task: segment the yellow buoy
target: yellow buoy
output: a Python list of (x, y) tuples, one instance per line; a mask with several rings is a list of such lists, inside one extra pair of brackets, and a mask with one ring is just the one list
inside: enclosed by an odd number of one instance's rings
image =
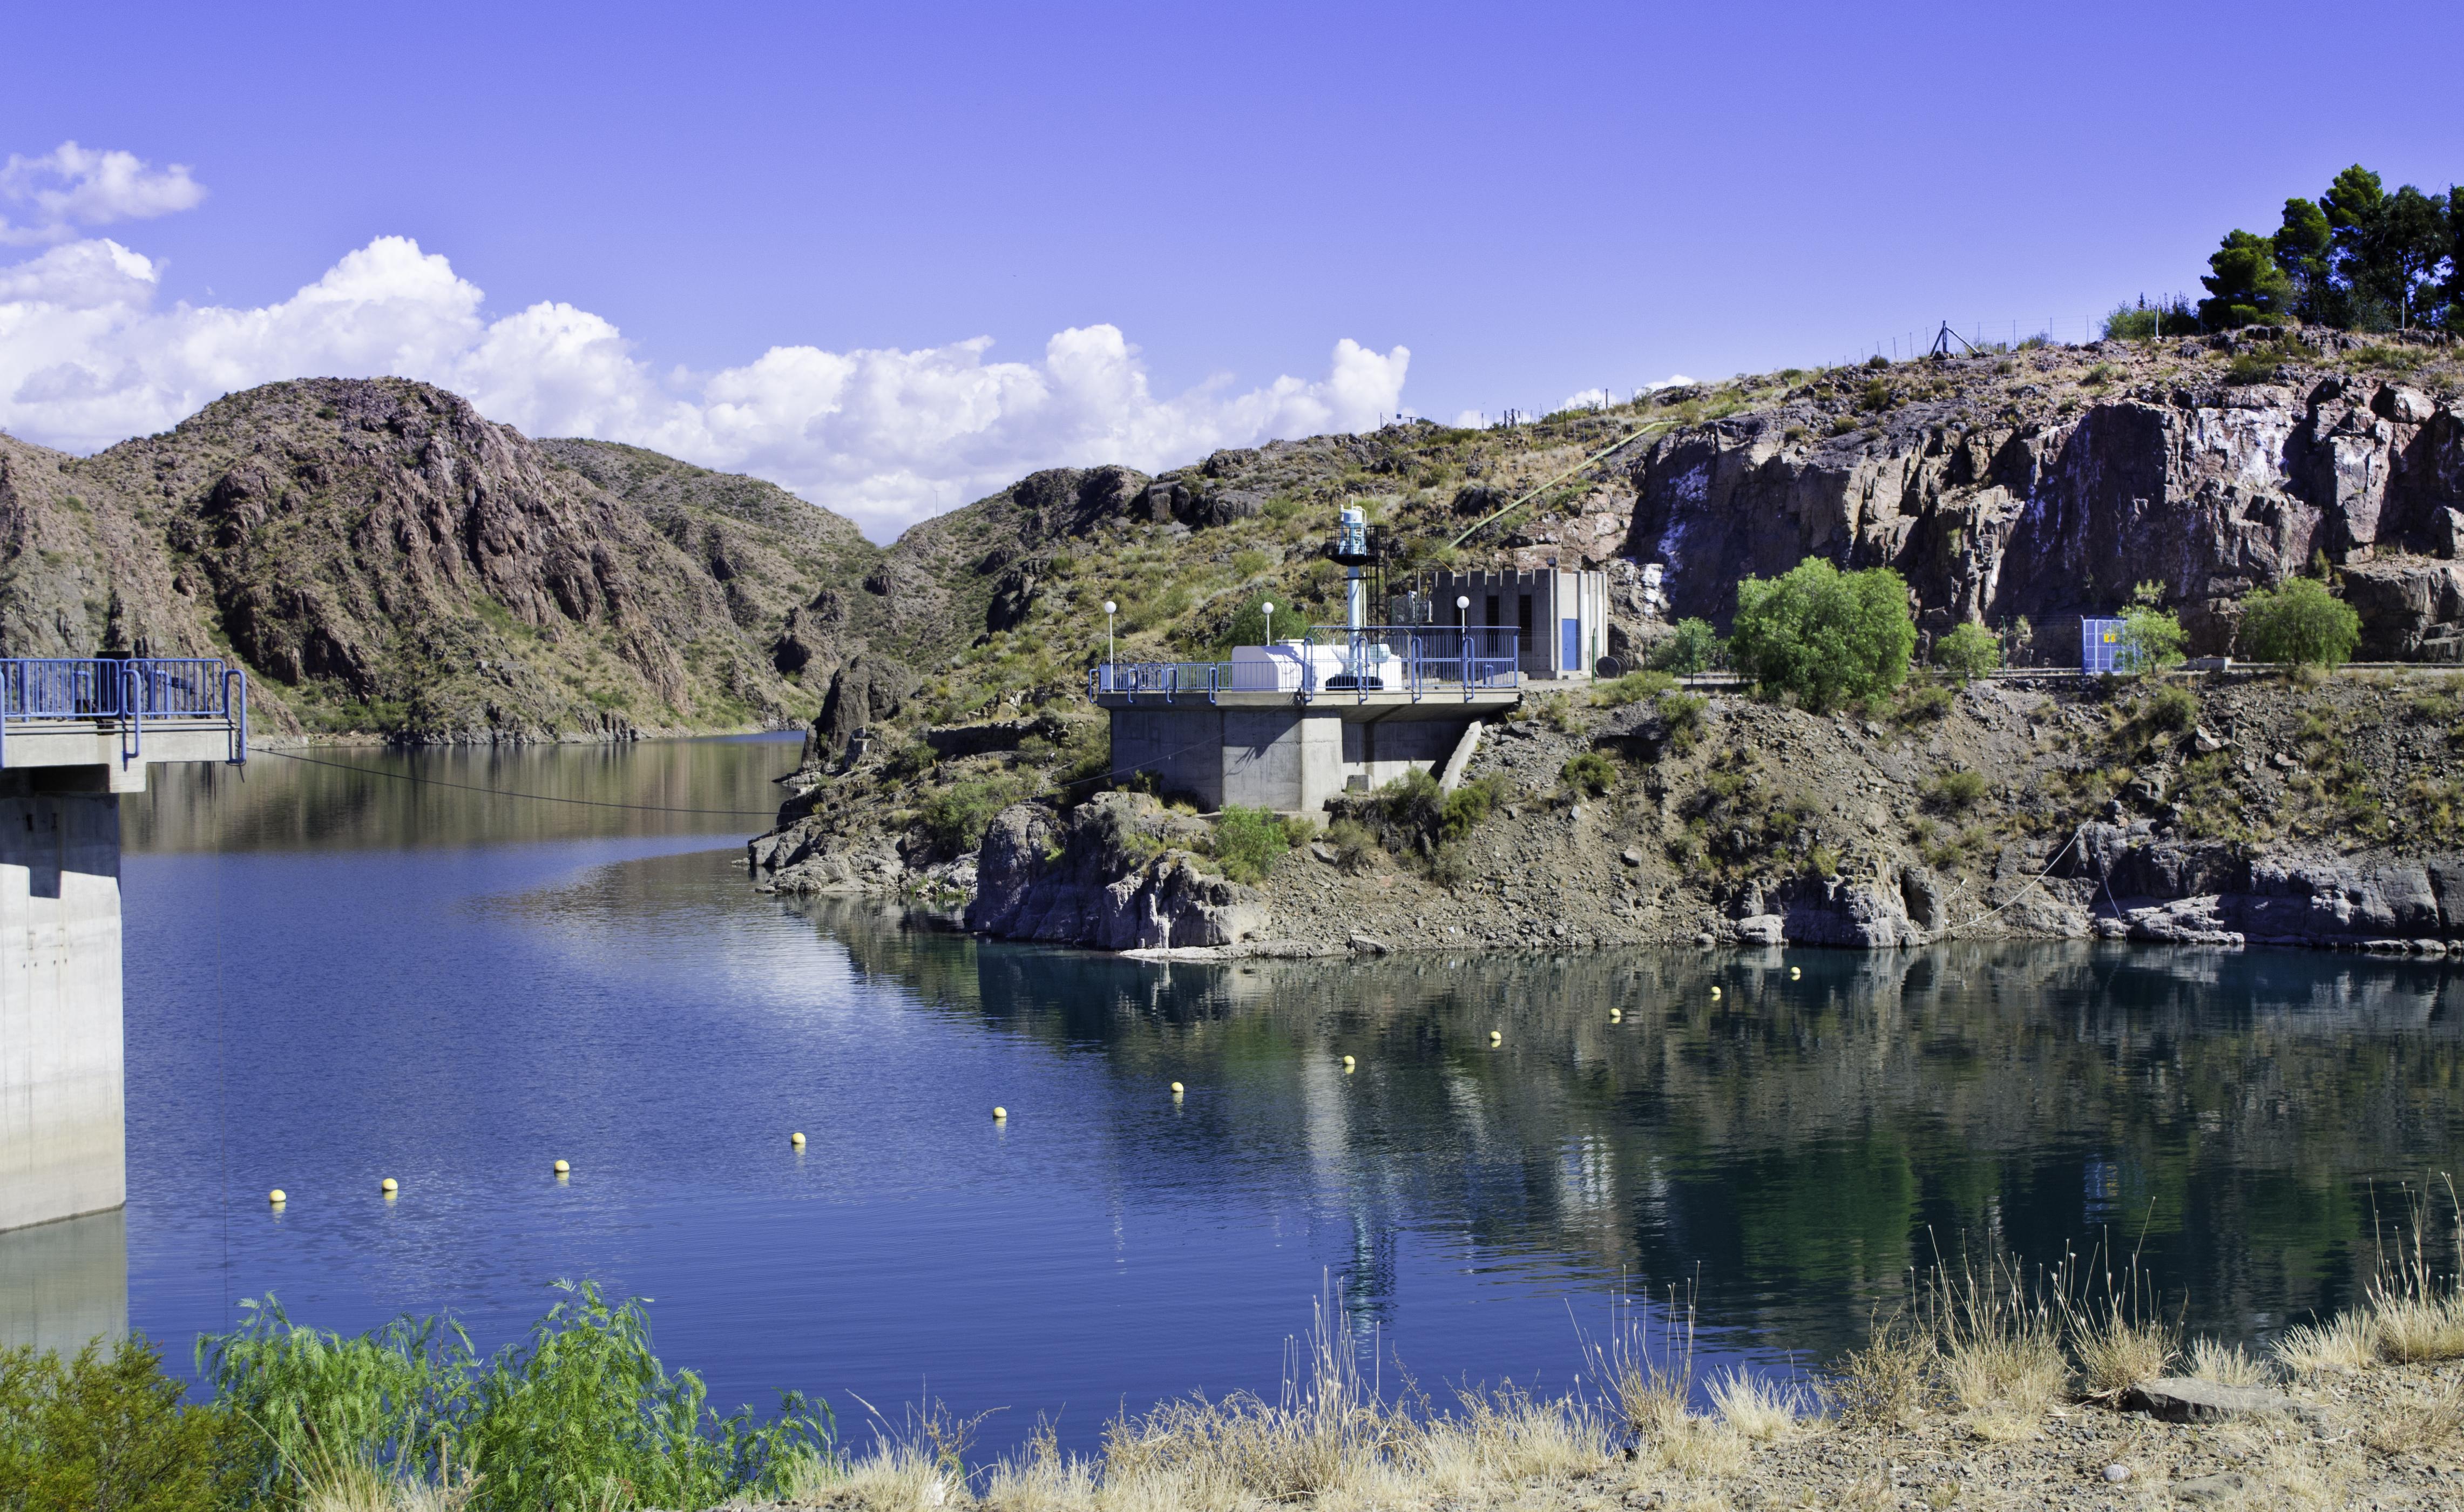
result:
[(1609, 1015), (1611, 1022), (1621, 1022), (1622, 1016), (1622, 1012), (1618, 1009), (1612, 1009)]
[(398, 1182), (393, 1178), (388, 1177), (383, 1179), (381, 1183), (381, 1191), (387, 1196), (393, 1196), (398, 1190)]
[(1713, 986), (1710, 989), (1710, 996), (1712, 1000), (1719, 1000), (1722, 996), (1722, 991), (1721, 988), (1717, 986)]
[(283, 1206), (287, 1200), (287, 1194), (284, 1190), (276, 1188), (271, 1190), (269, 1194), (269, 1201), (272, 1206)]
[(1342, 1063), (1348, 1074), (1355, 1068), (1355, 1057), (1346, 1054), (1342, 1058)]
[(1497, 1031), (1491, 1031), (1489, 1034), (1489, 1041), (1493, 1046), (1502, 1043), (1502, 1033)]
[(569, 1174), (570, 1168), (568, 1162), (562, 1159), (558, 1159), (553, 1164), (553, 1171), (560, 1176)]
[(802, 1131), (791, 1133), (791, 1145), (798, 1148), (803, 1147), (806, 1143), (806, 1137)]
[(1171, 1082), (1171, 1092), (1177, 1097), (1182, 1095), (1184, 1091), (1183, 1084), (1177, 1080)]
[(1793, 966), (1790, 971), (1790, 976), (1791, 980), (1798, 980), (1801, 976), (1801, 969)]
[(997, 1105), (993, 1110), (993, 1116), (996, 1121), (1005, 1121), (1007, 1115), (1005, 1107)]

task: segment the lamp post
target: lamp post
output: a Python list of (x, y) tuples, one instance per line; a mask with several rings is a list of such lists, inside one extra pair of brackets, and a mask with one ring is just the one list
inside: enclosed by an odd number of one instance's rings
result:
[(1107, 599), (1102, 606), (1107, 617), (1107, 679), (1108, 683), (1111, 676), (1111, 667), (1114, 659), (1114, 617), (1117, 607), (1115, 601)]
[(1265, 617), (1265, 642), (1269, 647), (1274, 644), (1271, 629), (1271, 619), (1275, 605), (1270, 601), (1263, 601), (1261, 606)]
[(1467, 612), (1469, 602), (1468, 595), (1459, 595), (1456, 601), (1459, 613), (1459, 654), (1462, 659), (1465, 680), (1469, 682), (1469, 671), (1471, 663), (1471, 649), (1468, 639)]

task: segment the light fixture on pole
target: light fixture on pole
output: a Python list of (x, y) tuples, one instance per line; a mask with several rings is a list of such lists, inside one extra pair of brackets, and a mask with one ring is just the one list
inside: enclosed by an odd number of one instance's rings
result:
[(1274, 644), (1271, 629), (1271, 621), (1274, 606), (1271, 601), (1264, 601), (1261, 606), (1265, 617), (1265, 643), (1269, 646)]
[(1459, 595), (1456, 602), (1459, 611), (1460, 628), (1463, 633), (1467, 634), (1467, 609), (1470, 601), (1466, 595)]
[(1107, 599), (1102, 606), (1107, 617), (1107, 666), (1114, 660), (1114, 639), (1113, 619), (1117, 607), (1114, 601)]

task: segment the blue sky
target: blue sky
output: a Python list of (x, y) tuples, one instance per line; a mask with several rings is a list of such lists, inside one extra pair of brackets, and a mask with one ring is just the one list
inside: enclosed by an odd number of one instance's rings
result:
[[(1582, 389), (1830, 360), (1941, 320), (2061, 334), (2136, 292), (2189, 288), (2224, 229), (2272, 229), (2277, 205), (2356, 161), (2430, 188), (2464, 177), (2464, 128), (2448, 77), (2464, 19), (2429, 8), (2389, 23), (2274, 6), (1169, 7), (16, 7), (0, 151), (23, 159), (0, 272), (0, 428), (77, 451), (170, 421), (227, 388), (303, 369), (420, 370), (524, 428), (613, 434), (777, 478), (886, 533), (1038, 464), (1122, 459), (1155, 468), (1269, 433), (1370, 422), (1397, 405), (1430, 415), (1550, 408)], [(36, 182), (69, 183), (65, 144), (131, 154), (155, 180), (179, 164), (201, 193), (43, 220)], [(311, 310), (289, 300), (374, 246)], [(77, 263), (63, 250), (108, 240), (132, 256)]]

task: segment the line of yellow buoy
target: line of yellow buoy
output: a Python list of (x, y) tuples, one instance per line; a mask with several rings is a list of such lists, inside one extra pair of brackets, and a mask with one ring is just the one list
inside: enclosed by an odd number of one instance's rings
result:
[[(381, 1194), (388, 1201), (396, 1199), (400, 1189), (396, 1178), (385, 1177), (380, 1184)], [(287, 1205), (287, 1191), (276, 1187), (268, 1193), (269, 1206), (278, 1210)], [(552, 1171), (559, 1180), (568, 1179), (571, 1169), (569, 1162), (561, 1158), (553, 1161)], [(806, 1134), (798, 1131), (790, 1133), (789, 1142), (793, 1149), (802, 1150), (807, 1144)], [(1356, 1071), (1356, 1056), (1347, 1054), (1340, 1057), (1344, 1074), (1351, 1075)], [(1176, 1079), (1170, 1083), (1170, 1094), (1177, 1102), (1185, 1097), (1185, 1086)], [(991, 1111), (996, 1123), (1005, 1123), (1008, 1114), (1005, 1106), (996, 1105)], [(1488, 1044), (1492, 1049), (1503, 1044), (1502, 1031), (1493, 1030), (1488, 1033)], [(1612, 1007), (1609, 1012), (1610, 1022), (1622, 1022), (1622, 1009)], [(1714, 1002), (1722, 998), (1722, 989), (1715, 984), (1708, 991)], [(1790, 969), (1790, 980), (1801, 980), (1801, 968), (1793, 966)]]

